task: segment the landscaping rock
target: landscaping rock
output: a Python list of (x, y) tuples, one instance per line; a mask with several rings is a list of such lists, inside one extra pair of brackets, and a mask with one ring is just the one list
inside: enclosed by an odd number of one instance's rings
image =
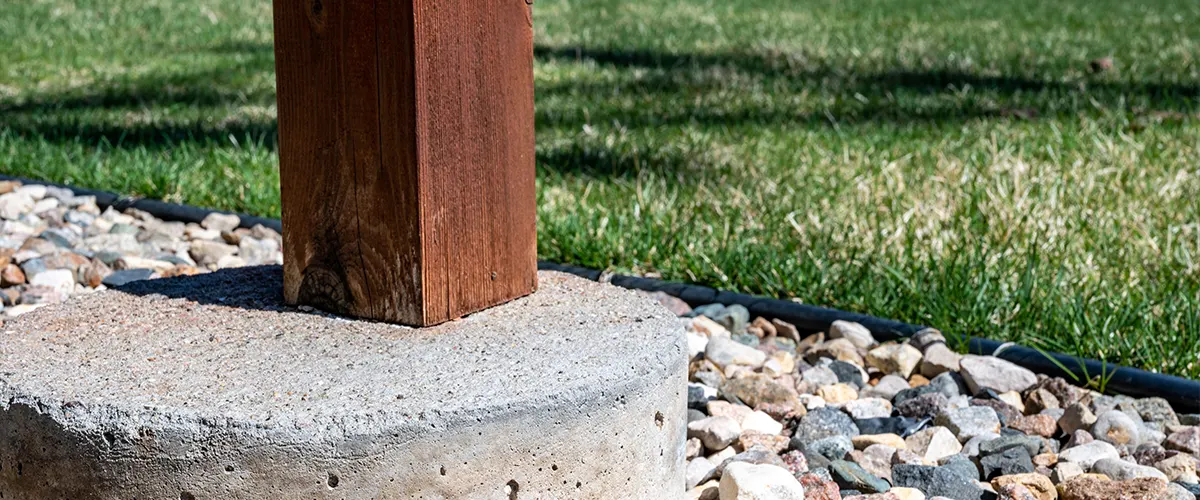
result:
[(967, 355), (960, 362), (961, 372), (969, 388), (973, 394), (985, 389), (991, 389), (997, 392), (1023, 391), (1034, 385), (1038, 380), (1032, 371), (996, 357)]
[(975, 481), (965, 477), (949, 469), (931, 466), (899, 464), (893, 466), (892, 471), (893, 482), (896, 486), (913, 488), (919, 490), (932, 497), (940, 496), (955, 500), (981, 500), (989, 498), (989, 493), (977, 485)]
[(1090, 470), (1096, 462), (1105, 459), (1118, 459), (1120, 456), (1118, 450), (1108, 443), (1103, 441), (1095, 441), (1066, 449), (1059, 453), (1059, 457), (1060, 461), (1073, 462), (1078, 464), (1085, 470)]
[(999, 476), (1031, 473), (1035, 471), (1030, 455), (1024, 447), (1013, 447), (1000, 452), (984, 456), (980, 460), (980, 466), (983, 478), (987, 480), (991, 480)]
[(1143, 478), (1126, 481), (1114, 481), (1084, 476), (1074, 478), (1059, 486), (1059, 500), (1163, 500), (1167, 494), (1167, 483), (1161, 479), (1153, 478)]
[(960, 442), (965, 442), (974, 437), (981, 435), (999, 433), (1001, 428), (999, 418), (993, 409), (986, 407), (976, 406), (958, 409), (949, 409), (939, 414), (933, 424), (945, 427), (951, 431)]
[(1122, 481), (1131, 479), (1149, 477), (1162, 479), (1166, 481), (1167, 477), (1163, 472), (1153, 467), (1144, 466), (1118, 459), (1106, 458), (1095, 462), (1091, 468), (1091, 472), (1096, 473), (1103, 474), (1116, 481)]
[(907, 344), (887, 344), (869, 351), (865, 359), (868, 365), (874, 367), (884, 374), (894, 374), (907, 379), (919, 365), (922, 359), (921, 351)]
[(777, 466), (742, 463), (734, 463), (726, 467), (721, 477), (719, 489), (721, 500), (805, 500), (805, 490), (793, 475), (785, 469)]
[(738, 439), (742, 431), (741, 426), (732, 418), (725, 416), (716, 416), (687, 424), (687, 433), (689, 438), (695, 437), (699, 439), (706, 449), (714, 451), (724, 449)]

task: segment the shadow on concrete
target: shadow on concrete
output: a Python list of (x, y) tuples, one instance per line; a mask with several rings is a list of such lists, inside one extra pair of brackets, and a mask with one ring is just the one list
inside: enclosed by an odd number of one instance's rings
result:
[(200, 304), (217, 305), (257, 310), (288, 311), (299, 311), (285, 304), (283, 296), (283, 281), (282, 266), (275, 265), (225, 269), (200, 275), (137, 281), (115, 288), (121, 292), (141, 296), (161, 295), (170, 298), (183, 298)]

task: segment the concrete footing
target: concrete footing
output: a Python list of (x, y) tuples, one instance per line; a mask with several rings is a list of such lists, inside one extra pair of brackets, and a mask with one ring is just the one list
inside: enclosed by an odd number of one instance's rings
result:
[(204, 276), (150, 281), (40, 309), (7, 324), (0, 335), (0, 498), (178, 498), (184, 500), (206, 498), (676, 498), (682, 496), (687, 368), (682, 328), (664, 309), (630, 292), (557, 273), (540, 274), (541, 290), (531, 296), (436, 328), (418, 329), (332, 317), (282, 306), (279, 267), (228, 270)]

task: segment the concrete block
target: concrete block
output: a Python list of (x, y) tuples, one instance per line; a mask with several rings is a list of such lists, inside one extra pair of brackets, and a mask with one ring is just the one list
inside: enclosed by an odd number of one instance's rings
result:
[(283, 306), (279, 266), (226, 270), (209, 275), (140, 282), (35, 311), (5, 325), (0, 336), (0, 497), (7, 500), (33, 498), (349, 498), (680, 498), (683, 494), (686, 387), (686, 340), (680, 324), (665, 309), (635, 293), (557, 273), (540, 273), (541, 289), (533, 295), (438, 327), (420, 329), (347, 319)]

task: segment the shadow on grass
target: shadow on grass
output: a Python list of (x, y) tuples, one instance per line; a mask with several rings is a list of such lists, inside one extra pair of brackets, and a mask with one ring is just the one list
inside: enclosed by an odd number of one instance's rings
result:
[[(710, 53), (672, 53), (537, 45), (533, 50), (538, 61), (589, 61), (602, 65), (650, 70), (624, 74), (612, 82), (596, 82), (583, 76), (538, 86), (537, 127), (575, 130), (587, 123), (620, 123), (623, 127), (646, 128), (695, 124), (714, 128), (779, 124), (812, 128), (848, 125), (956, 124), (975, 119), (1032, 119), (1106, 113), (1102, 108), (1122, 109), (1139, 105), (1151, 112), (1194, 113), (1200, 100), (1200, 84), (1108, 80), (1056, 81), (1012, 75), (995, 76), (947, 70), (916, 71), (905, 69), (866, 74), (825, 61), (807, 61), (791, 53), (744, 50)], [(228, 143), (229, 138), (277, 147), (277, 126), (273, 117), (226, 117), (235, 106), (269, 106), (275, 101), (271, 88), (245, 91), (245, 82), (273, 71), (273, 47), (268, 43), (233, 43), (200, 49), (198, 54), (217, 55), (220, 63), (203, 69), (145, 75), (80, 89), (40, 94), (19, 101), (0, 98), (0, 131), (46, 141), (163, 149), (182, 143)], [(538, 161), (545, 165), (562, 165), (563, 172), (622, 175), (638, 169), (640, 161), (672, 164), (655, 167), (676, 171), (687, 166), (689, 159), (666, 154), (627, 155), (594, 147), (578, 146), (573, 149), (540, 150)], [(724, 105), (708, 105), (695, 98), (720, 92), (735, 98), (744, 90), (728, 77), (742, 78), (766, 99), (732, 99)], [(134, 115), (148, 109), (166, 109), (165, 117), (143, 122)], [(980, 98), (960, 99), (953, 95), (969, 85)], [(788, 96), (818, 95), (814, 103), (800, 105)]]

